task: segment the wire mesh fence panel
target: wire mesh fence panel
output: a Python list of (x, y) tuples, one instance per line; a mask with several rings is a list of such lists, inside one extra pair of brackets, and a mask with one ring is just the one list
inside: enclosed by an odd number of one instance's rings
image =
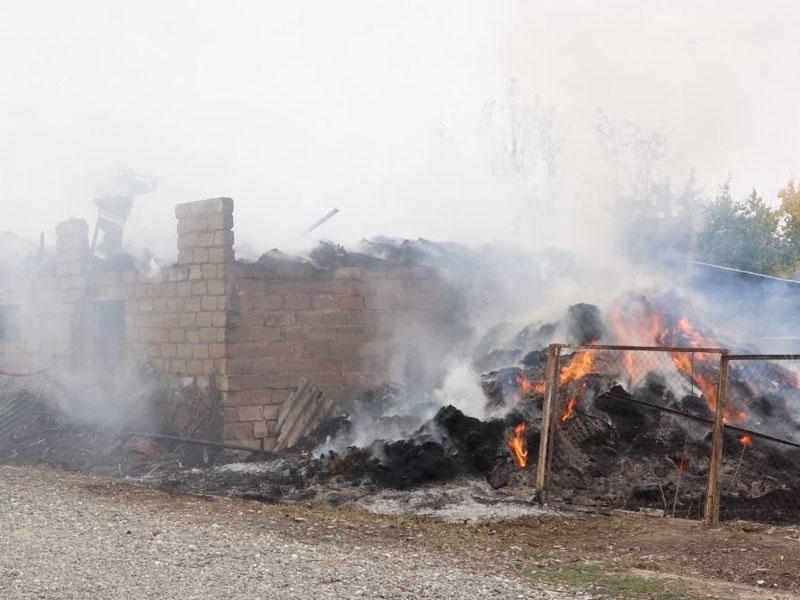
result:
[(719, 377), (721, 351), (714, 349), (695, 350), (613, 346), (559, 346), (558, 375), (554, 379), (552, 439), (547, 482), (548, 498), (579, 504), (631, 509), (658, 509), (668, 515), (697, 518), (703, 514), (707, 486), (711, 438)]
[(733, 355), (728, 358), (728, 375), (726, 389), (725, 431), (720, 479), (720, 518), (724, 520), (744, 519), (765, 522), (800, 522), (800, 416), (800, 355), (763, 355), (755, 356)]

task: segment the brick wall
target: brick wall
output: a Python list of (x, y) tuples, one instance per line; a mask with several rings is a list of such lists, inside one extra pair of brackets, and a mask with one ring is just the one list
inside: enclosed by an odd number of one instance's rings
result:
[(214, 374), (220, 375), (225, 373), (225, 336), (232, 283), (230, 272), (233, 262), (232, 201), (226, 197), (200, 202), (179, 204), (175, 211), (178, 222), (178, 263), (164, 271), (156, 282), (149, 282), (138, 279), (128, 312), (133, 330), (153, 366), (159, 371), (192, 376)]
[[(377, 260), (364, 267), (344, 267), (326, 270), (298, 260), (267, 260), (252, 264), (235, 263), (233, 247), (233, 203), (228, 197), (176, 205), (178, 261), (154, 274), (91, 262), (87, 226), (83, 220), (70, 220), (57, 225), (57, 269), (52, 273), (0, 279), (0, 307), (11, 306), (19, 314), (19, 339), (0, 339), (0, 371), (33, 371), (47, 367), (46, 378), (86, 382), (118, 379), (142, 360), (165, 379), (164, 414), (172, 429), (183, 434), (224, 440), (254, 447), (271, 448), (277, 436), (277, 416), (293, 389), (305, 378), (336, 403), (356, 389), (378, 384), (397, 374), (406, 350), (431, 339), (426, 335), (447, 326), (452, 312), (452, 298), (432, 270), (420, 267), (391, 267)], [(33, 379), (27, 378), (20, 382), (31, 387)]]
[(379, 384), (392, 376), (393, 359), (404, 354), (404, 346), (414, 343), (414, 328), (431, 333), (447, 321), (444, 289), (435, 272), (426, 268), (344, 267), (333, 270), (320, 270), (305, 263), (238, 264), (235, 269), (235, 293), (227, 337), (227, 365), (225, 411), (225, 438), (270, 449), (278, 433), (276, 427), (279, 411), (293, 389), (305, 378), (337, 402), (356, 390)]
[[(207, 423), (214, 407), (197, 405), (216, 401), (215, 382), (225, 371), (225, 336), (232, 285), (231, 268), (233, 264), (232, 201), (226, 197), (177, 205), (178, 262), (155, 273), (90, 263), (87, 223), (74, 219), (57, 224), (57, 270), (54, 274), (0, 280), (0, 305), (20, 307), (20, 340), (0, 340), (0, 370), (26, 372), (47, 368), (44, 378), (62, 385), (78, 378), (82, 386), (91, 386), (92, 380), (120, 378), (144, 359), (155, 372), (165, 375), (171, 405), (166, 412), (174, 429), (219, 438), (222, 431), (211, 431), (187, 420), (201, 416)], [(119, 332), (108, 331), (103, 319), (116, 302), (124, 319)], [(38, 387), (41, 383), (27, 379), (18, 384)], [(187, 397), (195, 405), (186, 407)], [(120, 347), (109, 353), (114, 343)], [(108, 336), (119, 337), (109, 343)]]
[(16, 327), (19, 337), (14, 339), (0, 338), (0, 351), (2, 358), (0, 369), (13, 372), (28, 373), (42, 370), (57, 361), (74, 364), (79, 357), (68, 352), (70, 341), (76, 334), (73, 328), (77, 309), (86, 293), (87, 286), (86, 269), (88, 262), (88, 229), (85, 221), (73, 219), (59, 224), (57, 228), (57, 267), (55, 272), (43, 277), (33, 273), (11, 279), (0, 278), (0, 306), (14, 308), (18, 322)]

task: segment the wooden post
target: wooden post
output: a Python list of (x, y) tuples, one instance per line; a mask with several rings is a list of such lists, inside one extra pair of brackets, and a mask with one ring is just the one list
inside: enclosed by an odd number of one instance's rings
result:
[(721, 355), (715, 419), (713, 429), (713, 437), (709, 468), (704, 521), (707, 526), (719, 526), (720, 476), (722, 453), (724, 438), (724, 410), (726, 402), (726, 392), (728, 373), (728, 360), (727, 351), (723, 351)]
[(546, 370), (545, 392), (542, 413), (542, 419), (540, 431), (540, 440), (537, 463), (536, 482), (537, 494), (541, 503), (544, 501), (549, 477), (550, 454), (552, 433), (553, 413), (555, 408), (558, 389), (559, 357), (561, 348), (560, 344), (550, 344), (548, 351), (548, 358)]

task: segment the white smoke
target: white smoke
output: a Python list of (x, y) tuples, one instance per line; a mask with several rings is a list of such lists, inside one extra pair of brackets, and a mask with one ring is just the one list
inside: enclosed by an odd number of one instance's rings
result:
[(356, 404), (353, 412), (349, 414), (350, 426), (314, 450), (315, 455), (325, 454), (330, 451), (341, 452), (352, 446), (364, 448), (372, 447), (377, 453), (381, 448), (372, 444), (377, 441), (389, 442), (409, 438), (425, 426), (425, 433), (442, 442), (439, 431), (429, 423), (441, 407), (453, 405), (467, 415), (482, 419), (487, 418), (487, 399), (480, 385), (480, 377), (472, 368), (470, 360), (464, 357), (445, 357), (445, 374), (441, 386), (431, 390), (414, 390), (404, 387), (395, 387), (385, 404)]
[(442, 386), (434, 390), (432, 394), (440, 406), (453, 405), (467, 415), (483, 420), (487, 417), (487, 399), (480, 384), (480, 375), (474, 371), (471, 360), (461, 357), (449, 357), (445, 360), (447, 364), (446, 372)]

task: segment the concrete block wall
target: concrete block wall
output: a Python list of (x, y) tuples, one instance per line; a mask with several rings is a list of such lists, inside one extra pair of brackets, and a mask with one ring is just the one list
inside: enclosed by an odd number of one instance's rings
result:
[[(277, 416), (290, 394), (305, 378), (337, 403), (353, 391), (378, 384), (396, 375), (406, 349), (428, 342), (425, 336), (442, 328), (452, 317), (452, 298), (434, 271), (421, 267), (392, 267), (376, 261), (368, 267), (343, 267), (327, 271), (299, 261), (236, 263), (233, 248), (233, 202), (226, 197), (176, 205), (178, 257), (176, 263), (151, 274), (132, 269), (109, 269), (92, 262), (89, 250), (89, 231), (85, 221), (71, 220), (57, 225), (57, 272), (10, 279), (0, 277), (0, 304), (19, 306), (21, 339), (0, 341), (0, 370), (30, 371), (49, 366), (48, 375), (91, 372), (102, 378), (142, 361), (166, 379), (170, 424), (177, 432), (270, 449), (277, 439)], [(121, 355), (106, 356), (97, 339), (105, 334), (95, 320), (105, 303), (125, 305)]]
[(19, 339), (0, 341), (0, 370), (17, 373), (26, 373), (38, 371), (52, 364), (69, 345), (71, 336), (71, 325), (74, 307), (79, 301), (85, 281), (79, 276), (71, 277), (58, 281), (29, 278), (17, 280), (11, 285), (0, 285), (0, 305), (14, 307), (18, 313), (20, 335)]
[[(32, 276), (21, 279), (0, 279), (0, 304), (19, 306), (21, 339), (15, 342), (0, 342), (0, 369), (28, 372), (47, 365), (51, 377), (96, 374), (109, 377), (109, 369), (125, 370), (138, 361), (147, 360), (154, 371), (167, 376), (172, 403), (181, 404), (186, 396), (199, 397), (198, 390), (206, 390), (208, 398), (217, 398), (217, 391), (210, 385), (225, 373), (227, 312), (232, 291), (233, 241), (233, 202), (228, 197), (176, 205), (178, 262), (155, 273), (145, 273), (134, 269), (114, 270), (90, 263), (88, 228), (85, 221), (75, 219), (59, 223), (56, 229), (57, 271), (54, 276)], [(96, 338), (100, 335), (94, 322), (97, 303), (110, 301), (124, 302), (124, 336), (122, 354), (110, 360), (100, 352)], [(171, 423), (180, 430), (187, 430), (188, 423)], [(198, 413), (207, 413), (210, 407), (195, 407)], [(221, 438), (221, 432), (206, 432), (211, 437)]]
[(155, 368), (162, 372), (192, 376), (225, 373), (225, 336), (232, 283), (230, 272), (233, 262), (232, 201), (228, 198), (217, 198), (210, 200), (176, 205), (175, 213), (178, 221), (178, 259), (176, 264), (165, 270), (157, 281), (149, 282), (133, 273), (127, 274), (135, 283), (135, 289), (126, 311), (129, 316), (132, 332)]
[(85, 220), (71, 219), (57, 225), (57, 273), (47, 277), (32, 273), (10, 279), (0, 278), (0, 305), (14, 307), (19, 319), (20, 339), (0, 340), (0, 370), (17, 373), (28, 373), (37, 372), (52, 365), (64, 355), (68, 359), (75, 359), (68, 352), (71, 340), (75, 333), (73, 329), (74, 319), (79, 304), (85, 293), (87, 281), (86, 270), (88, 263), (88, 228)]
[(88, 266), (89, 254), (88, 225), (84, 219), (71, 219), (60, 223), (56, 226), (57, 260), (58, 276), (63, 277), (84, 275)]
[(178, 237), (178, 262), (163, 270), (154, 279), (135, 271), (122, 273), (122, 287), (118, 289), (106, 288), (111, 295), (126, 298), (126, 331), (129, 354), (146, 357), (154, 370), (166, 375), (169, 384), (170, 426), (179, 433), (222, 440), (220, 396), (218, 382), (226, 372), (226, 340), (227, 318), (233, 286), (232, 269), (234, 263), (233, 240), (233, 201), (229, 198), (217, 198), (203, 201), (178, 204), (175, 209)]
[(443, 288), (435, 272), (426, 268), (345, 267), (334, 270), (317, 270), (301, 263), (276, 270), (256, 263), (236, 265), (234, 303), (227, 334), (227, 371), (225, 381), (225, 438), (236, 442), (271, 449), (278, 435), (277, 420), (282, 406), (293, 389), (306, 379), (335, 401), (340, 401), (353, 391), (384, 382), (391, 376), (393, 358), (403, 353), (402, 344), (414, 341), (397, 335), (397, 328), (413, 323), (430, 332), (438, 328), (445, 310)]

